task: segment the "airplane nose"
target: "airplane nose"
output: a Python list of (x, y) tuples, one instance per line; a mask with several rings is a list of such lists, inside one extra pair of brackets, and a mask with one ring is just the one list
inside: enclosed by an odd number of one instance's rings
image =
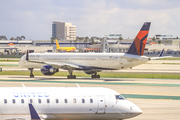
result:
[(130, 117), (134, 117), (138, 115), (142, 114), (143, 111), (137, 106), (133, 103), (129, 101), (130, 102), (130, 106), (129, 111), (130, 112), (132, 116)]
[[(123, 119), (131, 118), (139, 115), (142, 114), (142, 110), (137, 106), (135, 104), (128, 100), (123, 100), (125, 101), (120, 101), (119, 103), (121, 111), (119, 112), (122, 113), (123, 117)], [(122, 108), (124, 109), (121, 109)]]

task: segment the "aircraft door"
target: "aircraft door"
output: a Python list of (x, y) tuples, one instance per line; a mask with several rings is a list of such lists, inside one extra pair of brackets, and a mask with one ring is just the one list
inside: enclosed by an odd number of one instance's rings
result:
[(103, 97), (98, 97), (98, 108), (97, 113), (105, 113), (105, 98)]

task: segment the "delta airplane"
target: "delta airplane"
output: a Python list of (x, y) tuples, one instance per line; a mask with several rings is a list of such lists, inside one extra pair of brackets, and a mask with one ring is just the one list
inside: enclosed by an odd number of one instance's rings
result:
[(51, 87), (50, 88), (46, 87), (9, 87), (11, 88), (1, 87), (0, 90), (0, 120), (102, 120), (120, 120), (134, 117), (141, 114), (142, 110), (137, 106), (125, 98), (117, 92), (111, 89), (106, 88), (90, 87), (81, 87)]
[(59, 50), (62, 51), (67, 51), (67, 52), (71, 51), (75, 51), (77, 49), (74, 47), (60, 47), (58, 42), (56, 38), (56, 50), (59, 51)]
[(92, 78), (100, 78), (100, 75), (97, 75), (97, 73), (102, 71), (103, 70), (119, 70), (124, 69), (131, 68), (135, 66), (143, 64), (147, 62), (152, 59), (158, 59), (162, 57), (151, 58), (144, 56), (143, 56), (149, 30), (151, 22), (145, 22), (135, 39), (131, 45), (127, 53), (28, 53), (28, 50), (26, 55), (22, 56), (22, 57), (19, 62), (19, 66), (23, 68), (27, 68), (31, 71), (30, 76), (30, 77), (34, 77), (33, 73), (33, 69), (36, 68), (41, 68), (41, 72), (45, 75), (52, 75), (59, 71), (60, 68), (68, 71), (70, 75), (67, 76), (68, 79), (76, 79), (76, 76), (72, 74), (74, 70), (81, 70), (85, 72), (87, 74), (91, 75)]

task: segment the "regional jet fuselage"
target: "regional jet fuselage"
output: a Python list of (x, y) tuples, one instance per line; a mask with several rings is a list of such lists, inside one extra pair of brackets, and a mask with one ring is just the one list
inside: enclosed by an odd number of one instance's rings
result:
[(105, 88), (83, 87), (62, 87), (58, 88), (54, 87), (49, 88), (47, 87), (12, 87), (10, 88), (0, 88), (0, 120), (14, 120), (18, 119), (29, 120), (69, 120), (109, 120), (119, 120), (134, 117), (142, 113), (142, 110), (137, 106), (125, 98), (117, 92), (111, 89)]

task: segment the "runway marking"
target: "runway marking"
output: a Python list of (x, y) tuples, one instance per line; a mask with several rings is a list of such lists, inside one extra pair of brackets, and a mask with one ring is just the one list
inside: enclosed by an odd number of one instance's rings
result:
[(77, 84), (75, 83), (82, 84), (100, 84), (115, 85), (128, 85), (143, 86), (154, 86), (169, 87), (180, 87), (180, 84), (166, 84), (150, 83), (128, 83), (112, 82), (89, 82), (73, 81), (61, 81), (45, 80), (5, 80), (1, 79), (0, 81), (3, 82), (32, 82), (47, 83), (70, 83), (68, 84), (72, 83)]
[(180, 100), (180, 96), (168, 96), (154, 95), (146, 95), (132, 94), (120, 94), (122, 95), (126, 98), (134, 98), (147, 99), (163, 99), (176, 100)]

